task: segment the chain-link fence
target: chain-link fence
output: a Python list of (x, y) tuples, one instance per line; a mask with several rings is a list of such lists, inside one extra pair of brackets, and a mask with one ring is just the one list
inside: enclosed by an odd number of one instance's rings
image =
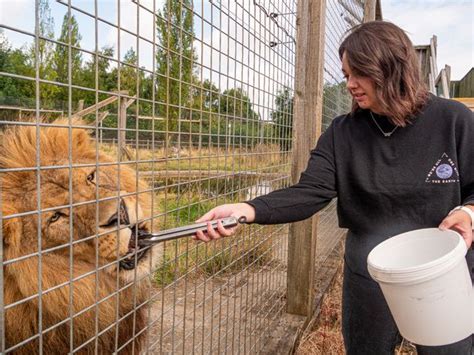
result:
[[(1, 254), (0, 336), (2, 353), (255, 353), (261, 351), (273, 326), (285, 311), (286, 300), (288, 231), (286, 226), (243, 226), (236, 236), (201, 245), (187, 238), (166, 242), (138, 252), (147, 233), (189, 224), (217, 204), (246, 200), (290, 184), (295, 70), (297, 1), (191, 0), (93, 0), (2, 1), (0, 28), (0, 212)], [(338, 40), (350, 23), (361, 19), (360, 1), (327, 1), (323, 122), (347, 110), (350, 104), (344, 92), (337, 53)], [(317, 263), (321, 264), (342, 235), (335, 225), (335, 210), (332, 204), (321, 216)]]

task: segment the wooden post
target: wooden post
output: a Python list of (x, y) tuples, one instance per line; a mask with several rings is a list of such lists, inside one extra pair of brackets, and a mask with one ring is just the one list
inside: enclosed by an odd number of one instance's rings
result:
[(118, 122), (119, 126), (118, 127), (119, 131), (118, 148), (119, 160), (122, 160), (124, 155), (130, 159), (130, 155), (126, 147), (126, 125), (127, 119), (126, 115), (127, 109), (135, 100), (135, 98), (128, 99), (122, 98), (120, 102), (119, 117)]
[[(305, 169), (312, 149), (321, 132), (322, 118), (323, 76), (326, 1), (298, 0), (297, 23), (296, 64), (294, 120), (294, 133), (293, 138), (294, 146), (292, 168), (292, 178), (295, 183), (299, 179), (301, 172)], [(288, 247), (287, 313), (307, 316), (311, 313), (314, 295), (314, 288), (313, 284), (315, 261), (317, 216), (307, 220), (292, 224), (290, 228)]]
[(118, 144), (117, 151), (119, 156), (119, 160), (122, 160), (123, 155), (122, 153), (124, 148), (126, 144), (126, 116), (127, 106), (126, 108), (127, 99), (125, 98), (121, 98), (120, 103), (119, 111), (118, 124), (118, 128), (119, 132), (118, 137)]
[(376, 6), (377, 0), (366, 0), (364, 4), (364, 18), (363, 22), (366, 23), (364, 22), (374, 21), (376, 18)]

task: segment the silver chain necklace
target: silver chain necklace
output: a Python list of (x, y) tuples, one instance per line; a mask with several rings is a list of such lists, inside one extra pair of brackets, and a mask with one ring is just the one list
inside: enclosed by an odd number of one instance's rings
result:
[(377, 121), (374, 117), (371, 111), (369, 111), (371, 117), (374, 122), (380, 131), (384, 136), (385, 137), (390, 137), (395, 131), (398, 127), (399, 126), (395, 126), (393, 130), (390, 132), (385, 132), (380, 126)]

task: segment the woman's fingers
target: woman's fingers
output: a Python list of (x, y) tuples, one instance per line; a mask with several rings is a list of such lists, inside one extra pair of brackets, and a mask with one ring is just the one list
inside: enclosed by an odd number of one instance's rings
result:
[(447, 216), (440, 224), (439, 227), (441, 230), (445, 230), (449, 229), (453, 230), (457, 232), (462, 236), (465, 241), (468, 248), (471, 246), (473, 236), (472, 231), (472, 227), (470, 223), (470, 219), (468, 215), (461, 211), (457, 211)]
[(215, 219), (215, 214), (214, 210), (216, 209), (212, 209), (198, 219), (197, 221), (196, 219), (196, 223), (199, 223)]
[(207, 232), (208, 236), (212, 239), (217, 239), (221, 238), (221, 235), (214, 229), (212, 227), (210, 223), (207, 223)]
[[(252, 222), (255, 218), (255, 212), (253, 207), (245, 203), (239, 203), (235, 204), (227, 204), (218, 206), (212, 209), (196, 220), (196, 223), (206, 222), (232, 216), (236, 218), (245, 217), (248, 222)], [(235, 234), (237, 227), (229, 228), (224, 228), (221, 222), (218, 221), (216, 230), (214, 229), (207, 223), (207, 231), (195, 235), (192, 239), (206, 241), (215, 239), (219, 239), (223, 237), (227, 237)], [(206, 239), (203, 238), (204, 235)]]
[(217, 229), (221, 236), (226, 237), (230, 236), (235, 233), (236, 228), (230, 228), (226, 229), (222, 224), (220, 220), (217, 223)]
[(211, 224), (207, 222), (207, 231), (205, 232), (201, 231), (197, 231), (195, 235), (192, 236), (192, 239), (207, 242), (211, 240), (223, 238), (221, 237), (228, 237), (234, 234), (237, 228), (237, 227), (230, 228), (226, 228), (222, 225), (221, 221), (218, 221), (217, 226), (217, 230), (212, 228)]
[(201, 231), (197, 231), (196, 234), (196, 239), (199, 240), (206, 242), (209, 242), (210, 241), (209, 237), (208, 237)]

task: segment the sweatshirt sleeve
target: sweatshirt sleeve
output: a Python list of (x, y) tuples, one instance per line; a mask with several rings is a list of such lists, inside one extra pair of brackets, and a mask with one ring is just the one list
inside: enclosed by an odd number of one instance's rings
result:
[(460, 107), (457, 128), (456, 126), (457, 141), (458, 161), (460, 177), (461, 189), (462, 204), (465, 205), (467, 204), (474, 205), (474, 113), (464, 105), (458, 104)]
[(334, 158), (334, 148), (333, 125), (331, 125), (319, 138), (316, 148), (312, 150), (306, 170), (301, 175), (298, 183), (289, 187), (274, 191), (266, 195), (261, 196), (246, 202), (255, 208), (256, 217), (254, 223), (263, 224), (274, 224), (294, 222), (306, 219), (325, 207), (336, 195), (336, 172)]

